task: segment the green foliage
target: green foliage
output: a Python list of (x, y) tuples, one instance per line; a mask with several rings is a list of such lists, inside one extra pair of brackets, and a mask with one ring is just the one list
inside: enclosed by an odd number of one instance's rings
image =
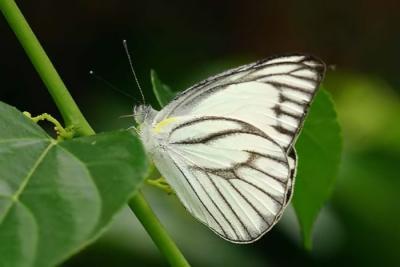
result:
[(362, 255), (365, 257), (352, 259), (364, 262), (357, 265), (362, 266), (394, 266), (398, 265), (400, 236), (400, 206), (398, 205), (400, 182), (398, 171), (398, 165), (400, 161), (400, 154), (392, 151), (372, 149), (367, 151), (359, 152), (346, 153), (334, 195), (334, 202), (337, 213), (341, 213), (342, 216), (341, 223), (348, 228), (346, 235), (346, 242), (352, 249), (348, 252), (349, 256), (355, 256)]
[(158, 77), (157, 73), (153, 70), (151, 70), (151, 79), (153, 90), (154, 93), (160, 106), (163, 107), (166, 105), (174, 98), (175, 94), (170, 88), (170, 87), (162, 83)]
[(57, 141), (48, 136), (39, 126), (16, 109), (0, 102), (0, 254), (0, 266), (53, 266), (88, 244), (92, 240), (97, 237), (110, 222), (112, 218), (127, 202), (141, 183), (147, 171), (148, 165), (141, 143), (135, 135), (127, 131), (112, 132), (62, 141)]
[(306, 248), (311, 249), (313, 224), (320, 210), (330, 195), (334, 185), (338, 172), (342, 147), (342, 140), (339, 126), (334, 106), (329, 94), (325, 90), (320, 90), (311, 106), (310, 111), (306, 119), (303, 129), (295, 146), (298, 154), (298, 167), (296, 180), (293, 200), (292, 202), (296, 212), (301, 228), (304, 244)]
[(393, 123), (398, 122), (400, 113), (399, 95), (389, 84), (380, 78), (373, 75), (363, 75), (359, 73), (344, 72), (334, 72), (327, 77), (326, 86), (330, 88), (341, 88), (333, 92), (340, 120), (344, 135), (353, 148), (359, 149), (363, 149), (371, 147), (378, 148), (378, 147), (387, 149), (400, 151), (400, 123)]
[[(296, 144), (296, 148), (299, 160), (293, 202), (300, 225), (305, 247), (311, 249), (312, 228), (315, 220), (320, 210), (332, 191), (338, 170), (342, 146), (341, 147), (342, 140), (334, 106), (328, 92), (321, 90), (317, 95), (313, 103), (304, 125), (303, 129)], [(152, 72), (153, 89), (157, 97), (160, 105), (163, 106), (171, 100), (174, 96), (168, 86), (162, 84), (153, 70)]]

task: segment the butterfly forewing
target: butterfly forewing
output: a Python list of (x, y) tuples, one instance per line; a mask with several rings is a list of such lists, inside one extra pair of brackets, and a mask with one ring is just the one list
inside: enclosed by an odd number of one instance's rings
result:
[(310, 56), (298, 55), (279, 57), (268, 60), (264, 60), (227, 71), (197, 84), (182, 93), (159, 113), (155, 120), (160, 121), (167, 117), (172, 117), (185, 115), (202, 116), (217, 116), (235, 118), (248, 122), (266, 133), (280, 144), (286, 151), (290, 148), (298, 134), (308, 110), (309, 106), (322, 79), (325, 71), (325, 66), (320, 60)]
[(312, 57), (301, 55), (292, 55), (264, 60), (227, 71), (197, 84), (182, 93), (156, 115), (146, 132), (147, 148), (153, 156), (156, 166), (171, 185), (187, 210), (216, 233), (229, 241), (240, 243), (247, 243), (256, 240), (269, 230), (277, 222), (291, 198), (296, 170), (297, 160), (293, 145), (298, 135), (311, 102), (323, 76), (325, 68), (322, 62)]

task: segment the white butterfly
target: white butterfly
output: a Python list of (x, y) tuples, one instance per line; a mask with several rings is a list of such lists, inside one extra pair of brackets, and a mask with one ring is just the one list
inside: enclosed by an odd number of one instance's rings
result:
[(323, 77), (326, 68), (323, 62), (313, 57), (304, 55), (289, 55), (270, 58), (230, 70), (204, 80), (181, 93), (170, 103), (158, 112), (148, 106), (136, 106), (134, 112), (136, 121), (141, 124), (140, 135), (146, 149), (160, 172), (170, 184), (185, 207), (193, 216), (223, 238), (235, 243), (249, 243), (258, 239), (276, 224), (291, 199), (295, 177), (297, 161), (294, 144), (301, 129), (310, 104)]

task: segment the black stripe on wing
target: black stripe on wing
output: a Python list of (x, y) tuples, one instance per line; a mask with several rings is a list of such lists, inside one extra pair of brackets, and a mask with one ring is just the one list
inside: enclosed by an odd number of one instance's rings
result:
[[(207, 212), (209, 215), (216, 223), (222, 230), (225, 236), (226, 235), (227, 237), (227, 234), (221, 224), (214, 216), (209, 209), (204, 203), (192, 184), (188, 178), (185, 173), (178, 164), (174, 161), (173, 162), (174, 164), (181, 174), (185, 179), (188, 184), (198, 200), (199, 200), (201, 204)], [(236, 231), (234, 231), (236, 235), (237, 235)], [(213, 230), (215, 231), (214, 228)], [(205, 219), (207, 219), (206, 217)], [(209, 227), (211, 227), (210, 225)]]
[[(226, 215), (222, 210), (220, 206), (219, 206), (208, 192), (207, 188), (205, 188), (196, 175), (192, 172), (191, 172), (193, 176), (197, 181), (197, 182), (201, 187), (209, 199), (210, 201), (228, 224), (233, 232), (234, 232), (237, 238), (239, 238), (239, 234), (238, 233), (229, 220)], [(227, 237), (227, 232), (221, 224), (219, 224), (225, 236), (226, 235)], [(219, 191), (215, 184), (211, 181), (214, 187)], [(186, 178), (187, 182), (190, 183), (190, 180)], [(202, 205), (205, 206), (205, 205), (201, 200)], [(239, 219), (236, 214), (235, 214), (238, 220), (240, 220)], [(212, 215), (215, 220), (217, 219)], [(231, 210), (233, 209), (229, 206)], [(208, 212), (211, 214), (211, 211)], [(244, 228), (243, 222), (242, 225)], [(227, 203), (229, 202), (224, 201)]]
[[(203, 170), (197, 168), (189, 167), (187, 171), (190, 171), (192, 176), (196, 179), (196, 181), (204, 191), (210, 200), (220, 213), (229, 225), (233, 231), (237, 238), (235, 239), (230, 238), (220, 221), (216, 218), (214, 213), (207, 207), (193, 184), (189, 178), (185, 173), (181, 167), (174, 161), (175, 166), (180, 172), (187, 182), (194, 193), (196, 197), (212, 219), (213, 219), (222, 230), (223, 231), (223, 235), (214, 229), (209, 225), (208, 226), (215, 232), (219, 235), (226, 239), (231, 240), (229, 241), (241, 240), (240, 234), (238, 233), (238, 229), (232, 225), (232, 222), (228, 220), (226, 213), (222, 211), (220, 206), (217, 205), (215, 201), (207, 191), (209, 191), (203, 187), (202, 183), (198, 180), (197, 176), (190, 169), (195, 169), (203, 171)], [(215, 183), (209, 176), (207, 172), (203, 172), (212, 184), (214, 188), (219, 194), (219, 196), (223, 199), (225, 204), (229, 207), (229, 209), (238, 221), (240, 224), (241, 228), (245, 231), (249, 238), (252, 238), (249, 230), (244, 223), (240, 217), (232, 207), (230, 203), (226, 199), (224, 195), (220, 190), (220, 189)], [(183, 155), (176, 154), (180, 157)]]
[(250, 124), (245, 122), (242, 120), (227, 117), (217, 116), (202, 116), (204, 117), (195, 118), (193, 119), (178, 125), (170, 131), (169, 136), (171, 136), (175, 131), (183, 128), (188, 126), (192, 126), (196, 124), (196, 123), (200, 123), (208, 120), (215, 121), (219, 121), (217, 120), (224, 121), (235, 122), (241, 126), (242, 130), (252, 131), (261, 135), (265, 135), (264, 132)]
[(251, 134), (257, 136), (259, 136), (277, 144), (272, 138), (259, 129), (250, 124), (238, 119), (216, 116), (203, 116), (205, 117), (196, 118), (181, 124), (172, 129), (169, 134), (170, 138), (176, 131), (185, 127), (195, 126), (198, 122), (199, 123), (210, 120), (217, 121), (225, 121), (234, 122), (241, 126), (239, 130), (235, 129), (235, 130), (228, 129), (223, 131), (215, 132), (205, 135), (199, 138), (195, 138), (189, 137), (185, 140), (180, 141), (176, 142), (171, 142), (171, 144), (194, 144), (205, 143), (221, 138), (231, 135), (243, 133), (244, 134)]
[[(240, 223), (241, 227), (245, 230), (247, 235), (250, 237), (251, 237), (250, 231), (249, 230), (246, 225), (234, 209), (229, 201), (227, 201), (226, 197), (221, 191), (221, 189), (220, 189), (209, 175), (207, 172), (204, 172), (208, 178), (211, 183), (212, 183), (214, 187), (217, 191), (220, 197), (224, 200), (225, 204), (229, 207), (229, 210), (233, 213), (235, 217)], [(236, 234), (236, 231), (235, 232)], [(239, 236), (238, 237), (239, 239)]]
[[(272, 195), (264, 189), (250, 182), (245, 180), (238, 175), (238, 170), (241, 168), (246, 167), (261, 173), (263, 175), (274, 180), (279, 183), (285, 187), (287, 186), (287, 179), (285, 182), (283, 179), (258, 168), (254, 162), (261, 157), (259, 153), (256, 153), (248, 151), (249, 155), (249, 159), (245, 162), (237, 164), (231, 168), (206, 168), (199, 166), (195, 166), (194, 168), (201, 170), (207, 173), (212, 174), (226, 180), (232, 180), (236, 179), (241, 180), (265, 194), (278, 204), (283, 205), (284, 203), (280, 200), (277, 199)], [(275, 161), (285, 166), (285, 167), (289, 167), (286, 162), (284, 162), (280, 159)], [(267, 158), (275, 160), (275, 157), (269, 157)]]
[(232, 183), (232, 181), (229, 181), (229, 183), (234, 190), (247, 202), (249, 206), (251, 206), (253, 210), (257, 213), (259, 217), (263, 219), (263, 220), (268, 226), (269, 227), (271, 226), (271, 222), (267, 220), (269, 219), (263, 215), (261, 210), (254, 205), (240, 190), (239, 188)]
[[(208, 78), (196, 84), (184, 91), (180, 93), (176, 96), (174, 100), (178, 99), (195, 91), (201, 88), (206, 87), (214, 83), (218, 83), (227, 78), (236, 74), (242, 73), (246, 74), (251, 74), (255, 71), (269, 67), (277, 66), (282, 65), (293, 65), (300, 66), (305, 69), (316, 70), (320, 75), (320, 80), (322, 80), (326, 68), (324, 63), (318, 58), (314, 56), (302, 54), (289, 54), (285, 55), (273, 56), (255, 62), (225, 71), (217, 75)], [(296, 56), (303, 58), (298, 60), (293, 61), (289, 59)], [(269, 62), (277, 59), (281, 59), (284, 60), (280, 62), (270, 63)], [(311, 66), (305, 62), (315, 62), (315, 66)], [(285, 58), (287, 59), (285, 62)]]
[(297, 172), (297, 155), (296, 151), (294, 147), (293, 147), (289, 150), (288, 157), (289, 163), (291, 160), (294, 164), (293, 165), (289, 164), (290, 168), (290, 175), (288, 185), (288, 190), (286, 195), (285, 204), (283, 205), (287, 206), (289, 204), (292, 197), (294, 188), (295, 180)]

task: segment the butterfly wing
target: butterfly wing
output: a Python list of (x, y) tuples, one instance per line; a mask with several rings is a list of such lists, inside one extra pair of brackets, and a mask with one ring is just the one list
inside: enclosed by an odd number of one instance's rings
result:
[(287, 56), (271, 58), (230, 70), (196, 84), (179, 95), (157, 115), (156, 121), (161, 121), (166, 118), (185, 115), (202, 116), (217, 116), (235, 118), (245, 121), (262, 130), (277, 142), (287, 152), (298, 135), (311, 102), (324, 75), (325, 69), (324, 63), (315, 57), (302, 55), (289, 55)]
[(156, 149), (152, 149), (155, 164), (174, 189), (185, 207), (199, 220), (225, 239), (239, 243), (247, 243), (256, 240), (269, 230), (281, 216), (292, 195), (297, 159), (293, 145), (298, 135), (309, 107), (325, 71), (324, 63), (315, 58), (301, 54), (268, 59), (234, 69), (208, 79), (190, 88), (179, 95), (168, 105), (157, 114), (153, 123), (159, 132), (160, 125), (168, 125), (167, 134), (162, 137), (162, 143)]
[(291, 185), (289, 161), (285, 152), (279, 145), (261, 130), (241, 120), (214, 116), (179, 118), (170, 130), (163, 146), (152, 151), (155, 164), (160, 171), (171, 185), (186, 208), (199, 220), (219, 235), (232, 242), (241, 243), (251, 242), (259, 238), (273, 226), (280, 217), (288, 199), (287, 193)]

